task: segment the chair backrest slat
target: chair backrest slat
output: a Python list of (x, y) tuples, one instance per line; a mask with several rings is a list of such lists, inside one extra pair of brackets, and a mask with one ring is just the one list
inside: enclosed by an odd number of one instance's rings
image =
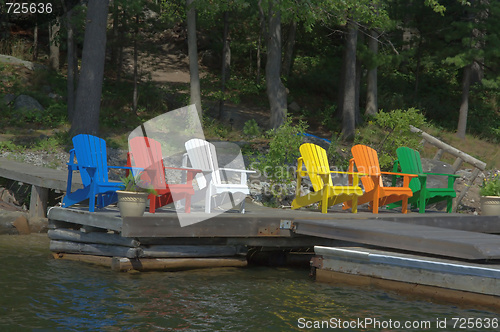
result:
[[(77, 163), (83, 165), (96, 167), (96, 171), (95, 178), (100, 182), (108, 182), (108, 176), (106, 143), (103, 139), (87, 134), (82, 134), (74, 136), (73, 141)], [(90, 185), (90, 176), (84, 168), (80, 173), (84, 185)]]
[[(302, 157), (307, 171), (312, 184), (315, 191), (319, 191), (323, 188), (325, 184), (322, 179), (317, 173), (326, 173), (330, 171), (327, 155), (325, 150), (319, 146), (310, 143), (306, 143), (301, 145), (299, 149)], [(327, 185), (333, 186), (333, 182), (331, 176), (329, 176)]]
[[(138, 136), (130, 139), (129, 144), (134, 166), (140, 168), (145, 169), (141, 175), (141, 179), (157, 189), (160, 188), (165, 188), (166, 184), (166, 179), (164, 171), (164, 167), (161, 145), (159, 142), (151, 138)], [(134, 171), (135, 176), (138, 171)]]
[[(421, 162), (421, 158), (419, 152), (413, 149), (406, 147), (399, 147), (396, 151), (401, 169), (402, 173), (417, 174), (423, 174), (423, 168)], [(422, 187), (418, 178), (413, 178), (410, 182), (409, 186), (413, 192), (419, 191)]]
[[(217, 155), (215, 147), (212, 143), (201, 139), (191, 139), (185, 143), (185, 145), (192, 167), (198, 169), (205, 171), (203, 172), (212, 171), (212, 180), (214, 184), (218, 184), (222, 183), (219, 172), (219, 168), (217, 159)], [(201, 176), (199, 173), (197, 177)]]
[[(380, 169), (378, 157), (376, 150), (364, 145), (354, 145), (351, 150), (356, 166), (358, 172), (369, 174), (380, 174)], [(370, 191), (374, 189), (374, 184), (372, 179), (368, 176), (362, 176), (361, 179), (365, 191)], [(382, 177), (380, 177), (379, 185), (383, 187)]]

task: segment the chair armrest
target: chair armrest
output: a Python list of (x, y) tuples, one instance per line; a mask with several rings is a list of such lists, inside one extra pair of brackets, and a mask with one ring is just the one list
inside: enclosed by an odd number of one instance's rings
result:
[(134, 167), (124, 166), (107, 166), (108, 169), (127, 169), (134, 170), (132, 169), (145, 170), (142, 168)]
[(349, 175), (367, 176), (369, 176), (369, 174), (357, 172), (351, 172), (347, 171), (349, 172), (341, 171), (330, 171), (330, 173), (344, 174)]
[(329, 172), (311, 172), (312, 174), (316, 174), (322, 178), (324, 184), (329, 182), (328, 176), (329, 177), (333, 174), (345, 174), (349, 176), (349, 183), (353, 182), (349, 185), (354, 187), (359, 185), (359, 180), (360, 176), (367, 176), (368, 174), (356, 172), (333, 171), (332, 171), (327, 171)]
[(256, 173), (256, 171), (241, 169), (222, 168), (219, 168), (219, 170), (224, 171), (236, 172), (243, 173), (247, 173), (251, 174), (252, 173)]
[(428, 175), (432, 175), (445, 176), (457, 178), (461, 176), (460, 175), (454, 174), (438, 173), (434, 173), (426, 172), (423, 174)]
[(413, 178), (420, 176), (417, 174), (403, 173), (393, 172), (380, 172), (381, 174), (386, 175), (394, 175), (406, 177)]
[(198, 169), (197, 169), (186, 167), (178, 168), (180, 167), (173, 167), (165, 166), (162, 168), (167, 169), (174, 170), (187, 171), (191, 173), (202, 173), (202, 170)]
[(403, 187), (408, 188), (410, 183), (411, 179), (414, 178), (418, 177), (420, 175), (414, 174), (403, 173), (391, 172), (381, 172), (381, 174), (386, 175), (391, 175), (402, 176), (403, 178)]

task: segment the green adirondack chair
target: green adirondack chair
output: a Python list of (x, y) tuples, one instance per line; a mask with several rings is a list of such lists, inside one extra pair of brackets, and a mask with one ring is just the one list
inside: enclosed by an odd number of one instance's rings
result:
[[(425, 207), (430, 204), (445, 200), (447, 201), (447, 212), (452, 213), (452, 200), (456, 197), (456, 193), (453, 187), (455, 179), (460, 176), (453, 174), (445, 174), (424, 172), (422, 166), (419, 152), (407, 147), (399, 147), (396, 151), (398, 159), (394, 164), (394, 172), (397, 172), (399, 167), (401, 168), (401, 172), (404, 173), (416, 174), (419, 176), (411, 180), (409, 185), (413, 192), (413, 196), (409, 198), (408, 203), (411, 204), (412, 208), (418, 208), (419, 213), (425, 213)], [(427, 175), (448, 176), (447, 188), (427, 188)], [(390, 204), (387, 208), (393, 208), (398, 206), (402, 203), (398, 202), (399, 203)], [(393, 177), (393, 184), (396, 180), (396, 177)]]

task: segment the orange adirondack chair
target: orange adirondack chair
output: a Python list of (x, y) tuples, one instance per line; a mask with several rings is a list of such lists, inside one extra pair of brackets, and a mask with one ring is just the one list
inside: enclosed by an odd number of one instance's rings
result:
[[(144, 170), (141, 179), (150, 183), (158, 195), (150, 194), (148, 198), (150, 202), (149, 212), (154, 214), (156, 209), (173, 202), (185, 199), (185, 212), (189, 214), (191, 205), (191, 197), (194, 193), (192, 182), (194, 175), (201, 170), (192, 169), (169, 167), (164, 166), (163, 158), (160, 143), (152, 138), (144, 137), (135, 137), (129, 140), (130, 151), (127, 156), (127, 166), (134, 164), (135, 168), (139, 168)], [(165, 175), (165, 169), (169, 169), (183, 171), (187, 171), (186, 183), (178, 184), (168, 184)]]
[[(412, 191), (409, 187), (410, 180), (418, 175), (390, 172), (382, 172), (380, 169), (377, 152), (373, 149), (364, 145), (354, 145), (351, 150), (353, 157), (349, 163), (349, 172), (353, 172), (355, 164), (358, 171), (369, 175), (367, 176), (362, 176), (361, 179), (365, 192), (362, 196), (358, 198), (358, 204), (370, 203), (370, 207), (373, 213), (378, 213), (379, 207), (402, 200), (402, 213), (407, 213), (408, 198), (413, 195)], [(382, 175), (397, 175), (403, 177), (403, 187), (384, 187), (382, 180)], [(346, 209), (352, 206), (352, 202), (345, 202), (343, 208)]]
[[(359, 176), (362, 174), (336, 171), (331, 171), (329, 165), (326, 152), (323, 148), (311, 143), (305, 143), (300, 146), (301, 157), (298, 160), (296, 197), (292, 203), (292, 209), (297, 209), (314, 203), (319, 202), (321, 206), (321, 213), (327, 213), (327, 207), (349, 200), (351, 201), (353, 214), (357, 212), (357, 198), (363, 194), (362, 190), (359, 186)], [(349, 174), (354, 180), (352, 185), (334, 185), (332, 179), (332, 174)], [(308, 175), (315, 191), (301, 196), (301, 179)], [(307, 170), (302, 170), (304, 165)]]

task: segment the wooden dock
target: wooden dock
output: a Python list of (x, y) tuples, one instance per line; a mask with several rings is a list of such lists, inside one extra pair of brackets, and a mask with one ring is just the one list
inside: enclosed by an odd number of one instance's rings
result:
[[(59, 170), (23, 163), (0, 157), (0, 177), (9, 179), (32, 185), (30, 200), (29, 213), (29, 218), (45, 218), (47, 215), (48, 201), (48, 192), (50, 189), (64, 192), (67, 188), (67, 170)], [(74, 189), (82, 188), (83, 184), (78, 176), (72, 183)]]
[[(340, 274), (345, 278), (358, 277), (396, 282), (406, 285), (419, 285), (448, 291), (459, 292), (460, 296), (488, 298), (499, 302), (500, 270), (500, 216), (482, 216), (459, 214), (433, 213), (420, 214), (413, 212), (404, 215), (395, 211), (382, 211), (377, 215), (367, 212), (352, 213), (341, 211), (322, 214), (316, 211), (263, 208), (248, 202), (246, 214), (227, 212), (188, 226), (181, 227), (176, 212), (168, 209), (161, 209), (155, 214), (146, 213), (143, 217), (120, 218), (118, 210), (114, 207), (108, 207), (92, 214), (84, 208), (51, 208), (49, 213), (51, 248), (56, 258), (73, 259), (106, 265), (118, 271), (137, 270), (171, 270), (219, 266), (245, 266), (251, 253), (258, 251), (296, 253), (302, 252), (315, 253), (310, 265), (320, 281), (338, 280)], [(384, 270), (382, 262), (377, 255), (382, 255), (389, 265)], [(478, 289), (479, 280), (485, 280), (489, 286)], [(386, 271), (400, 271), (389, 276)], [(197, 212), (192, 212), (192, 218), (198, 218)], [(440, 284), (435, 280), (447, 280)]]

